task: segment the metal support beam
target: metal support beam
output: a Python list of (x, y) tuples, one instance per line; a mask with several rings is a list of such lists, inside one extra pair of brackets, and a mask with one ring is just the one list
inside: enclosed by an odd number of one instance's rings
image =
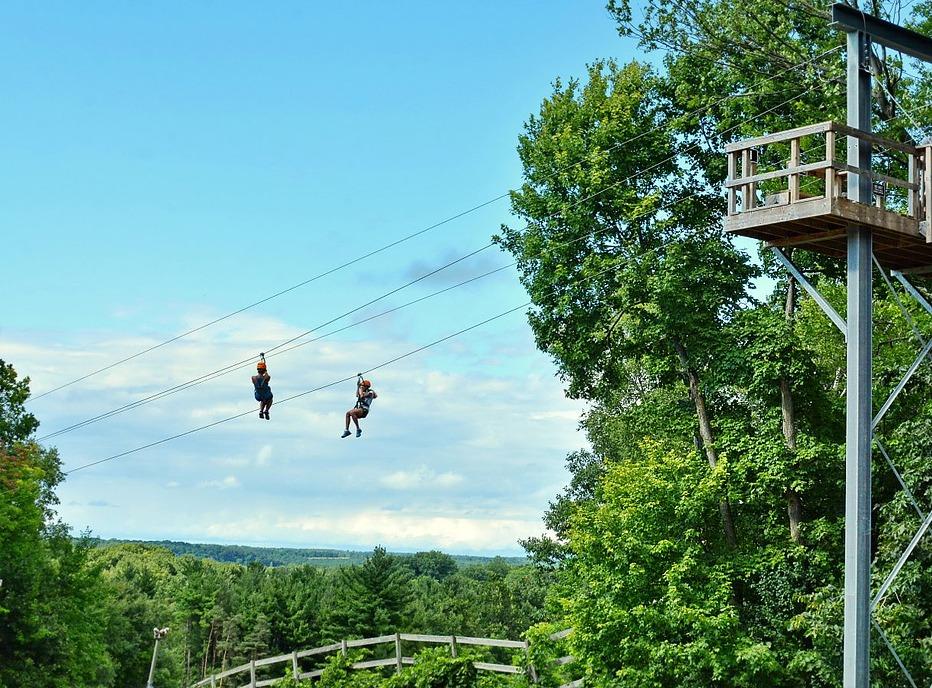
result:
[(782, 249), (775, 247), (770, 247), (775, 256), (816, 302), (831, 321), (835, 324), (845, 337), (847, 337), (847, 325), (845, 321), (822, 295), (818, 291), (786, 254)]
[[(847, 349), (845, 540), (843, 688), (869, 688), (870, 642), (870, 576), (872, 407), (872, 237), (870, 228), (856, 225), (848, 227), (847, 258), (847, 316), (848, 326)], [(871, 78), (869, 66), (870, 38), (863, 30), (850, 30), (847, 35), (847, 125), (868, 134), (871, 130)], [(870, 205), (872, 198), (871, 180), (868, 175), (848, 173), (848, 200)], [(855, 137), (848, 137), (848, 164), (860, 169), (871, 170), (871, 148), (869, 143)]]
[(926, 36), (866, 13), (845, 3), (834, 3), (831, 8), (831, 20), (840, 28), (848, 32), (862, 32), (870, 35), (873, 40), (895, 50), (925, 61), (932, 61), (932, 39)]

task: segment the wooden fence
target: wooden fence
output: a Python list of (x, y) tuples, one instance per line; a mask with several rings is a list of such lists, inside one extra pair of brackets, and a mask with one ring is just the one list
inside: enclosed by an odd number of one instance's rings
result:
[[(404, 666), (413, 665), (416, 658), (402, 655), (402, 642), (445, 645), (450, 648), (451, 656), (456, 657), (460, 646), (476, 646), (522, 650), (527, 661), (529, 646), (528, 641), (456, 636), (397, 633), (370, 638), (345, 640), (332, 644), (304, 650), (296, 650), (290, 653), (251, 661), (205, 678), (192, 685), (191, 688), (229, 688), (234, 685), (240, 688), (261, 688), (273, 685), (284, 678), (285, 668), (290, 668), (292, 675), (302, 680), (320, 678), (324, 669), (302, 671), (301, 660), (311, 657), (319, 657), (338, 652), (345, 656), (349, 649), (394, 644), (395, 655), (387, 658), (359, 661), (350, 665), (354, 669), (366, 669), (382, 667), (394, 667), (396, 672), (400, 672)], [(538, 679), (536, 670), (528, 661), (528, 667), (477, 661), (473, 663), (477, 670), (509, 674), (527, 674), (535, 684)], [(284, 665), (281, 670), (282, 675), (275, 678), (257, 679), (258, 670), (275, 665)], [(567, 637), (569, 629), (551, 635), (554, 640)], [(575, 660), (568, 655), (557, 660), (557, 664), (566, 664)], [(560, 688), (580, 688), (583, 682), (578, 680)]]

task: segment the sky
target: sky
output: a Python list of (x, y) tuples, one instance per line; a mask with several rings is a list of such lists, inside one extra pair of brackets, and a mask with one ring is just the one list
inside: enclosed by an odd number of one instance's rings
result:
[[(30, 378), (36, 395), (492, 199), (521, 183), (516, 139), (557, 78), (579, 77), (596, 58), (632, 59), (635, 46), (618, 36), (602, 1), (429, 3), (205, 2), (196, 3), (3, 3), (0, 7), (0, 77), (8, 95), (0, 112), (0, 226), (6, 247), (0, 356)], [(378, 396), (361, 438), (340, 439), (344, 413), (354, 399), (350, 381), (272, 407), (270, 422), (253, 414), (70, 474), (59, 489), (61, 517), (73, 527), (101, 537), (368, 549), (380, 543), (398, 552), (437, 548), (458, 553), (521, 554), (518, 539), (542, 532), (542, 511), (566, 482), (565, 455), (587, 445), (578, 425), (584, 405), (565, 398), (553, 361), (536, 349), (523, 309), (370, 374)], [(41, 422), (39, 437), (262, 352), (488, 243), (502, 223), (516, 222), (503, 199), (206, 329), (28, 404)], [(345, 378), (526, 302), (527, 297), (511, 268), (272, 358), (268, 364), (277, 400)], [(254, 408), (249, 367), (48, 440), (69, 470)], [(332, 324), (317, 336), (512, 262), (493, 247)]]

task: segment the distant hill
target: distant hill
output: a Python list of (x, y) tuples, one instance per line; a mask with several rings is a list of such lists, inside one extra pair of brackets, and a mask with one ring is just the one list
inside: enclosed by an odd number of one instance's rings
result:
[[(166, 540), (158, 541), (124, 540), (116, 539), (94, 539), (95, 545), (104, 547), (124, 543), (147, 544), (165, 548), (177, 555), (188, 555), (220, 562), (245, 565), (254, 562), (273, 567), (306, 564), (323, 567), (331, 567), (356, 564), (361, 564), (372, 552), (313, 548), (256, 547), (237, 545), (228, 545), (193, 543)], [(459, 567), (487, 563), (497, 559), (502, 560), (511, 565), (520, 565), (528, 562), (525, 557), (491, 557), (460, 555), (451, 555)], [(393, 553), (400, 557), (411, 556), (406, 553)]]

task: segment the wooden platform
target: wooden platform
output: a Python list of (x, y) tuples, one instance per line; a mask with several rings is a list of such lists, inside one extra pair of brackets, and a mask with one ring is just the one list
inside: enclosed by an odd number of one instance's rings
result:
[(776, 247), (798, 247), (844, 259), (847, 252), (847, 227), (852, 224), (867, 226), (873, 230), (874, 255), (885, 268), (905, 271), (917, 271), (932, 270), (932, 246), (921, 232), (918, 220), (872, 206), (856, 203), (841, 197), (806, 199), (778, 206), (760, 207), (727, 217), (725, 221), (726, 232), (762, 240)]
[[(847, 253), (847, 230), (854, 225), (872, 229), (874, 255), (884, 268), (915, 272), (932, 272), (932, 145), (915, 146), (886, 139), (833, 122), (824, 122), (733, 143), (726, 145), (728, 209), (725, 225), (726, 232), (762, 240), (776, 247), (798, 247), (843, 259)], [(854, 138), (874, 150), (873, 169), (861, 169), (846, 163), (844, 151)], [(873, 204), (848, 201), (846, 191), (850, 174), (871, 179)], [(821, 160), (807, 162), (805, 157), (819, 154)]]

